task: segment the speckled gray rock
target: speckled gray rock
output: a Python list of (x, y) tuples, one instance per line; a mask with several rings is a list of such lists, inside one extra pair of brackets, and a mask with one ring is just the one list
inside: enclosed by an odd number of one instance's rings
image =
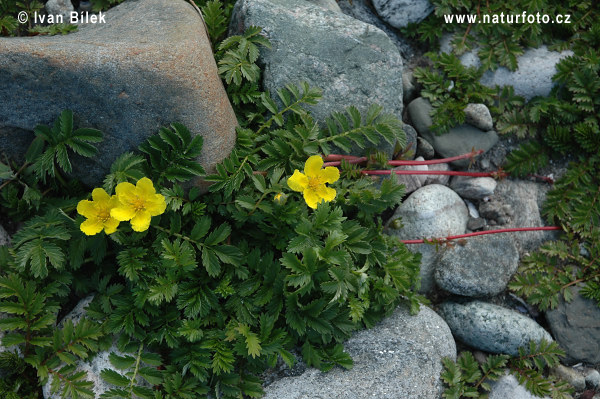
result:
[[(438, 184), (443, 185), (447, 185), (450, 179), (450, 175), (444, 175), (441, 174), (437, 175), (427, 175), (427, 179), (423, 185)], [(448, 163), (442, 163), (440, 164), (434, 164), (428, 165), (428, 170), (433, 171), (450, 171), (451, 169)]]
[(338, 3), (343, 13), (361, 21), (375, 26), (382, 30), (396, 46), (400, 52), (405, 61), (414, 57), (414, 48), (396, 29), (392, 28), (387, 24), (381, 20), (372, 7), (371, 0), (353, 0), (351, 1), (340, 1)]
[(484, 235), (466, 239), (466, 244), (442, 248), (439, 255), (434, 276), (438, 286), (451, 293), (471, 297), (485, 297), (497, 295), (505, 289), (510, 279), (518, 268), (519, 256), (517, 249), (511, 237), (507, 235)]
[(470, 124), (484, 131), (489, 131), (493, 129), (493, 121), (490, 112), (488, 108), (485, 104), (477, 103), (471, 103), (467, 105), (464, 111), (465, 113), (465, 121)]
[(62, 15), (65, 21), (68, 21), (70, 14), (74, 9), (73, 5), (70, 0), (48, 0), (45, 6), (46, 12), (50, 15)]
[[(411, 102), (407, 108), (413, 125), (421, 137), (427, 140), (441, 157), (450, 157), (464, 154), (474, 150), (482, 150), (485, 152), (494, 146), (498, 140), (498, 134), (494, 131), (489, 131), (485, 132), (475, 127), (468, 124), (464, 124), (453, 127), (446, 133), (439, 135), (431, 132), (430, 128), (433, 124), (431, 116), (432, 107), (428, 100), (420, 97)], [(469, 158), (451, 162), (452, 166), (460, 168), (466, 168), (470, 162)]]
[(463, 198), (472, 199), (482, 199), (485, 197), (493, 195), (495, 189), (497, 185), (496, 180), (490, 177), (478, 177), (454, 176), (451, 181), (450, 186), (453, 190)]
[[(434, 184), (423, 187), (411, 194), (397, 209), (388, 223), (390, 227), (385, 231), (391, 235), (395, 235), (402, 239), (436, 238), (465, 233), (468, 217), (468, 211), (461, 198), (450, 189), (441, 185)], [(408, 245), (409, 250), (413, 252), (420, 252), (422, 255), (420, 271), (421, 284), (420, 293), (426, 293), (433, 289), (435, 285), (433, 274), (435, 269), (436, 253), (435, 246), (426, 244)], [(401, 217), (402, 228), (396, 229), (391, 227), (393, 221)]]
[(322, 7), (331, 11), (339, 13), (343, 13), (342, 12), (339, 6), (335, 0), (306, 0), (309, 2)]
[[(548, 184), (517, 180), (503, 179), (498, 182), (495, 190), (493, 200), (498, 204), (502, 204), (503, 207), (508, 207), (511, 211), (506, 219), (506, 223), (502, 223), (505, 228), (544, 226), (546, 225), (540, 214), (540, 210), (545, 199), (546, 194), (549, 189)], [(531, 232), (519, 232), (513, 234), (520, 252), (533, 251), (546, 241), (556, 239), (559, 233), (552, 231), (533, 231)]]
[(417, 316), (411, 316), (405, 308), (398, 308), (393, 314), (371, 329), (358, 332), (344, 346), (354, 361), (354, 368), (348, 371), (336, 368), (327, 373), (323, 373), (315, 369), (310, 369), (300, 376), (283, 378), (266, 387), (264, 399), (362, 399), (367, 398), (390, 399), (438, 399), (442, 391), (440, 376), (442, 369), (441, 359), (445, 357), (456, 358), (456, 347), (448, 327), (442, 319), (429, 308), (423, 306)]
[(559, 364), (552, 368), (551, 373), (555, 375), (561, 379), (567, 382), (574, 387), (577, 392), (582, 392), (586, 387), (586, 381), (584, 376), (579, 372), (573, 369), (574, 368), (567, 367), (561, 364)]
[[(106, 23), (80, 25), (78, 31), (68, 35), (7, 38), (0, 37), (0, 103), (0, 137), (6, 128), (34, 129), (38, 124), (52, 124), (64, 109), (74, 110), (77, 127), (90, 127), (99, 129), (105, 133), (104, 141), (98, 144), (99, 155), (90, 160), (74, 157), (74, 174), (90, 185), (101, 183), (112, 162), (123, 152), (134, 150), (149, 136), (158, 132), (159, 128), (174, 122), (182, 122), (194, 134), (204, 137), (204, 145), (199, 160), (207, 170), (213, 170), (216, 163), (228, 156), (235, 142), (237, 121), (220, 79), (203, 23), (195, 9), (184, 0), (136, 0), (124, 2), (105, 13)], [(23, 154), (27, 147), (18, 147), (8, 141), (8, 146), (0, 149), (12, 155)]]
[(478, 301), (473, 301), (462, 304), (450, 301), (442, 303), (439, 307), (439, 313), (446, 321), (450, 327), (454, 336), (466, 344), (473, 347), (487, 352), (517, 355), (519, 347), (527, 346), (531, 340), (538, 342), (542, 340), (551, 341), (552, 339), (549, 333), (533, 320), (514, 311), (489, 303)]
[(3, 246), (10, 245), (10, 237), (4, 228), (0, 224), (0, 246)]
[(540, 399), (531, 393), (522, 385), (520, 385), (516, 378), (511, 374), (507, 374), (499, 379), (498, 381), (493, 381), (490, 383), (491, 389), (488, 399)]
[[(412, 193), (423, 185), (427, 179), (427, 175), (396, 175), (398, 183), (405, 185), (405, 193), (408, 194)], [(393, 170), (420, 171), (428, 171), (428, 165), (407, 165), (405, 166), (400, 166), (393, 168)], [(421, 157), (419, 157), (414, 160), (421, 161), (425, 160)]]
[[(515, 94), (525, 97), (528, 100), (536, 96), (548, 96), (554, 84), (552, 80), (553, 75), (557, 73), (556, 64), (563, 58), (573, 55), (572, 51), (568, 50), (560, 52), (550, 51), (544, 44), (538, 48), (534, 48), (526, 49), (522, 55), (517, 57), (518, 67), (514, 72), (504, 67), (500, 67), (494, 71), (487, 71), (480, 80), (481, 83), (489, 87), (510, 85), (514, 87)], [(478, 67), (482, 65), (477, 55), (478, 48), (474, 50), (463, 54), (459, 57), (463, 65)], [(441, 51), (446, 52), (451, 51), (450, 41), (451, 35), (445, 35), (440, 42)]]
[[(433, 108), (428, 100), (422, 97), (418, 97), (410, 102), (407, 107), (408, 113), (412, 122), (412, 126), (416, 129), (420, 136), (424, 137), (425, 135), (430, 136), (430, 128), (433, 123), (431, 115)], [(427, 141), (432, 144), (428, 138)]]
[(447, 187), (437, 184), (433, 184), (421, 188), (413, 193), (399, 206), (390, 220), (401, 218), (403, 226), (401, 229), (389, 229), (391, 233), (403, 239), (439, 238), (454, 234), (463, 234), (468, 220), (468, 211), (462, 199), (453, 191)]
[(421, 137), (417, 137), (417, 155), (422, 157), (427, 160), (432, 159), (433, 159), (435, 155), (435, 151), (429, 142)]
[(588, 387), (593, 388), (591, 389), (596, 389), (600, 388), (600, 373), (596, 370), (590, 370), (585, 376), (585, 381)]
[[(263, 27), (263, 32), (271, 41), (272, 49), (261, 49), (259, 60), (263, 67), (263, 86), (272, 93), (291, 82), (307, 81), (311, 86), (323, 88), (323, 98), (318, 105), (311, 108), (312, 114), (321, 123), (334, 111), (342, 111), (349, 105), (355, 105), (364, 113), (373, 102), (382, 105), (387, 113), (391, 113), (401, 119), (403, 106), (402, 97), (402, 59), (396, 47), (380, 29), (343, 14), (335, 13), (302, 0), (239, 0), (234, 7), (229, 33), (238, 33), (252, 25)], [(382, 144), (380, 148), (391, 153), (393, 147)]]
[(77, 304), (57, 325), (58, 328), (62, 328), (66, 322), (70, 320), (75, 326), (85, 317), (87, 312), (87, 308), (94, 299), (94, 295), (88, 295), (88, 296), (80, 300)]
[[(429, 141), (440, 156), (444, 158), (460, 155), (471, 152), (473, 150), (482, 150), (486, 152), (498, 142), (498, 135), (494, 130), (486, 132), (467, 124), (463, 124), (451, 128), (448, 132), (441, 135), (436, 135), (432, 133), (426, 134), (422, 136)], [(470, 162), (469, 158), (451, 162), (451, 165), (458, 168), (467, 168)]]
[(579, 293), (579, 288), (572, 290), (573, 294), (573, 300), (569, 303), (565, 303), (561, 296), (558, 305), (555, 309), (546, 311), (546, 317), (551, 330), (557, 341), (566, 352), (566, 363), (571, 364), (579, 362), (584, 362), (592, 364), (596, 364), (600, 363), (600, 310), (595, 301), (582, 297)]
[(401, 28), (405, 27), (410, 23), (418, 23), (424, 19), (434, 10), (434, 6), (427, 0), (373, 0), (373, 4), (377, 12), (381, 18), (395, 28)]

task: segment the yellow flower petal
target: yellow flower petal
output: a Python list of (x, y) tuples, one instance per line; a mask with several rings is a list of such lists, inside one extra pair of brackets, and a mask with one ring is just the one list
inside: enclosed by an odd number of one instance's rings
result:
[(93, 202), (88, 200), (83, 200), (78, 203), (77, 208), (77, 212), (83, 216), (87, 218), (95, 217), (98, 213), (95, 207)]
[(317, 177), (320, 170), (324, 162), (323, 161), (322, 157), (318, 155), (314, 155), (314, 156), (309, 157), (305, 164), (304, 171), (307, 177)]
[(94, 235), (102, 231), (104, 227), (101, 221), (100, 221), (96, 218), (90, 218), (81, 223), (80, 228), (83, 233), (87, 235)]
[(128, 200), (135, 199), (135, 189), (136, 187), (132, 184), (128, 182), (122, 182), (117, 185), (115, 189), (116, 194), (120, 201), (124, 202)]
[(131, 220), (132, 230), (139, 232), (147, 230), (149, 227), (151, 219), (151, 215), (146, 211), (142, 210), (137, 212), (136, 214)]
[(136, 185), (138, 195), (146, 197), (146, 196), (150, 196), (155, 195), (156, 191), (151, 180), (146, 177), (144, 177), (139, 180), (138, 181)]
[(308, 180), (307, 176), (303, 174), (296, 169), (293, 174), (289, 179), (288, 177), (287, 183), (290, 188), (295, 191), (302, 192), (308, 187)]
[(93, 201), (102, 202), (108, 202), (110, 199), (110, 197), (103, 188), (95, 188), (92, 192), (92, 197)]
[(332, 188), (324, 186), (320, 186), (316, 193), (316, 194), (325, 201), (328, 202), (332, 201), (336, 196), (336, 190)]
[(157, 216), (165, 212), (166, 206), (166, 202), (163, 195), (158, 194), (154, 194), (153, 196), (146, 201), (145, 209), (153, 216)]
[(328, 166), (318, 172), (319, 179), (323, 182), (329, 183), (333, 183), (339, 179), (340, 177), (340, 173), (338, 169), (339, 168)]
[(121, 222), (113, 218), (110, 218), (109, 220), (104, 223), (104, 229), (106, 234), (111, 234), (115, 232), (117, 228), (120, 223)]
[(111, 209), (110, 214), (111, 217), (119, 221), (127, 221), (133, 218), (136, 214), (136, 212), (134, 208), (124, 205)]
[(305, 201), (310, 208), (316, 209), (318, 204), (321, 200), (321, 199), (314, 190), (309, 189), (305, 189), (307, 190), (304, 190), (303, 194)]

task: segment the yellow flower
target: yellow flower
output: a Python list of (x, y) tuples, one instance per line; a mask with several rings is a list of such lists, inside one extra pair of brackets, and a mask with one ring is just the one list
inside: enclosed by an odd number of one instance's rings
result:
[(332, 183), (338, 180), (340, 176), (338, 168), (332, 167), (327, 167), (322, 170), (323, 160), (320, 156), (316, 155), (311, 157), (305, 162), (304, 174), (300, 172), (296, 169), (291, 177), (287, 181), (289, 187), (295, 191), (302, 192), (305, 200), (308, 206), (315, 209), (322, 200), (326, 202), (332, 201), (336, 195), (336, 190), (326, 186), (326, 183)]
[(116, 190), (116, 195), (120, 203), (117, 207), (113, 208), (110, 213), (112, 217), (120, 221), (126, 221), (130, 220), (133, 230), (139, 232), (147, 230), (150, 224), (151, 217), (162, 214), (166, 208), (166, 203), (164, 198), (161, 194), (157, 194), (151, 180), (145, 177), (137, 182), (136, 186), (128, 182), (124, 182), (117, 185)]
[(88, 235), (94, 235), (104, 230), (106, 234), (111, 234), (115, 232), (120, 222), (111, 216), (111, 210), (119, 204), (116, 195), (110, 196), (101, 188), (95, 188), (92, 192), (92, 197), (93, 201), (85, 200), (80, 201), (77, 206), (77, 212), (87, 218), (80, 226), (81, 231)]

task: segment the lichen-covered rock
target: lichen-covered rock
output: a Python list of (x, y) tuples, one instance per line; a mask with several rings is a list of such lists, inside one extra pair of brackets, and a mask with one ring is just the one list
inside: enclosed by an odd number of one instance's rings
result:
[(336, 368), (325, 374), (315, 369), (309, 369), (299, 376), (283, 378), (266, 387), (264, 399), (310, 399), (325, 398), (362, 399), (367, 398), (390, 399), (438, 399), (443, 391), (440, 376), (442, 369), (441, 359), (445, 357), (456, 358), (456, 347), (448, 326), (435, 312), (422, 305), (420, 312), (412, 317), (407, 309), (400, 307), (390, 316), (371, 329), (358, 332), (346, 342), (345, 348), (354, 360), (354, 367), (348, 371)]
[(7, 130), (16, 128), (32, 130), (39, 124), (52, 124), (64, 109), (73, 109), (78, 127), (98, 128), (105, 133), (104, 141), (98, 144), (99, 155), (91, 160), (75, 157), (74, 174), (89, 185), (99, 184), (115, 159), (125, 151), (133, 150), (161, 127), (177, 121), (186, 125), (194, 135), (201, 135), (205, 141), (199, 160), (208, 171), (229, 154), (235, 142), (237, 121), (218, 74), (209, 40), (200, 16), (190, 4), (183, 0), (141, 0), (124, 2), (105, 13), (106, 23), (82, 24), (77, 32), (68, 35), (7, 38), (0, 36), (0, 151), (15, 156), (24, 154), (27, 146), (15, 145), (21, 138), (7, 139)]
[[(403, 106), (402, 97), (402, 60), (397, 48), (380, 29), (343, 14), (335, 13), (303, 0), (239, 0), (234, 9), (229, 33), (239, 33), (251, 25), (260, 26), (272, 44), (272, 49), (261, 49), (259, 60), (263, 67), (263, 86), (272, 93), (290, 83), (307, 82), (312, 86), (323, 89), (323, 97), (317, 106), (311, 107), (312, 116), (322, 123), (334, 111), (343, 112), (348, 105), (355, 105), (364, 114), (371, 104), (376, 103), (384, 107), (385, 111), (401, 119)], [(383, 145), (378, 147), (392, 153), (393, 146)]]
[(438, 312), (448, 324), (454, 336), (469, 346), (488, 352), (507, 354), (514, 356), (518, 355), (518, 348), (528, 346), (531, 340), (538, 342), (543, 339), (550, 342), (552, 338), (549, 333), (533, 320), (512, 310), (496, 305), (480, 301), (473, 301), (462, 304), (455, 302), (449, 301), (442, 303), (439, 307)]

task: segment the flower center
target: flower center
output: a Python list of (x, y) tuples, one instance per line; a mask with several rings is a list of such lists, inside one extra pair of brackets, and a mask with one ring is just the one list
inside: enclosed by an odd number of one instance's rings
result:
[(100, 209), (98, 213), (98, 219), (104, 223), (108, 221), (110, 217), (110, 212), (108, 208), (102, 208), (104, 209)]
[(145, 207), (145, 200), (142, 198), (138, 197), (137, 196), (135, 200), (131, 202), (131, 206), (137, 211), (143, 210)]
[(308, 177), (308, 185), (309, 189), (314, 190), (316, 190), (323, 184), (319, 178), (320, 177)]

